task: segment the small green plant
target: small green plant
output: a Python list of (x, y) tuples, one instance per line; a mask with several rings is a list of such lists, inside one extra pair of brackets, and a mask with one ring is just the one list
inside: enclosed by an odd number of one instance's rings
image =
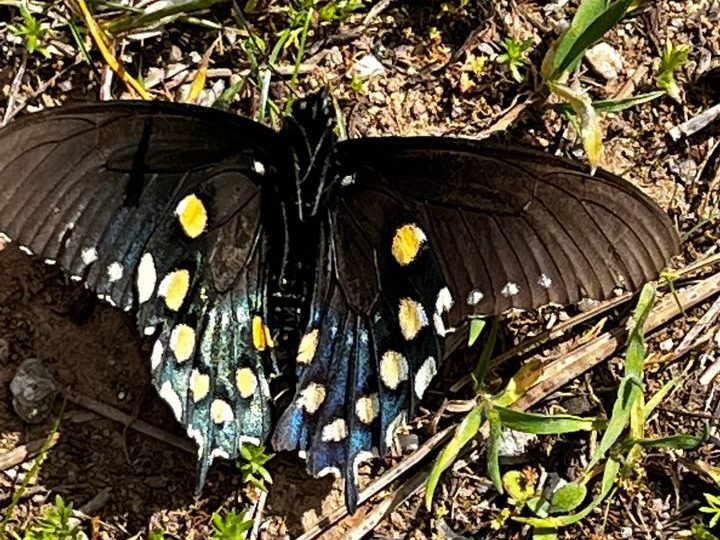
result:
[(687, 63), (690, 50), (690, 45), (681, 45), (675, 46), (668, 38), (661, 60), (657, 78), (657, 86), (667, 92), (676, 101), (680, 101), (680, 91), (675, 79), (675, 72), (681, 68)]
[(518, 83), (523, 83), (525, 76), (521, 71), (528, 65), (528, 61), (525, 55), (526, 51), (533, 45), (533, 39), (528, 39), (520, 42), (512, 38), (507, 38), (503, 40), (502, 46), (505, 52), (497, 56), (496, 60), (501, 64), (506, 65), (510, 72), (514, 80)]
[(720, 521), (720, 496), (705, 493), (704, 495), (707, 503), (707, 505), (700, 508), (700, 512), (708, 514), (710, 519), (708, 526), (713, 529)]
[(352, 90), (355, 94), (363, 94), (367, 92), (366, 84), (362, 77), (356, 74), (353, 74), (351, 79), (350, 86)]
[[(43, 511), (42, 515), (33, 521), (28, 528), (22, 538), (24, 540), (76, 540), (80, 538), (82, 534), (79, 526), (72, 523), (71, 521), (73, 517), (72, 504), (66, 504), (61, 495), (56, 495), (54, 505), (48, 507)], [(20, 537), (16, 535), (14, 536), (19, 539)]]
[(27, 51), (31, 54), (38, 52), (46, 58), (50, 58), (50, 53), (43, 44), (44, 39), (49, 30), (48, 25), (39, 21), (30, 10), (28, 2), (24, 1), (18, 6), (24, 23), (8, 25), (8, 28), (12, 34), (23, 39)]
[[(634, 314), (626, 351), (625, 375), (620, 384), (611, 416), (607, 421), (568, 415), (547, 415), (519, 411), (509, 408), (542, 374), (542, 367), (532, 362), (527, 363), (511, 380), (502, 392), (491, 396), (486, 392), (484, 380), (488, 370), (495, 332), (492, 332), (473, 374), (477, 395), (476, 404), (457, 427), (454, 436), (441, 452), (427, 481), (426, 504), (429, 509), (440, 474), (456, 459), (462, 449), (472, 441), (486, 422), (490, 428), (486, 456), (488, 475), (500, 493), (507, 492), (512, 509), (504, 508), (496, 520), (499, 526), (509, 518), (530, 525), (536, 539), (556, 538), (557, 529), (581, 521), (615, 492), (618, 478), (628, 478), (637, 467), (645, 448), (666, 448), (681, 449), (696, 448), (705, 438), (687, 435), (653, 438), (645, 438), (644, 425), (662, 400), (680, 381), (681, 377), (671, 380), (646, 402), (643, 390), (642, 376), (645, 362), (644, 327), (653, 305), (655, 294), (655, 287), (647, 284), (642, 291)], [(535, 486), (535, 480), (516, 471), (500, 474), (499, 447), (503, 432), (507, 428), (520, 432), (542, 435), (560, 434), (581, 431), (604, 430), (603, 436), (582, 477), (572, 482), (566, 482), (548, 495)], [(602, 466), (602, 476), (599, 492), (580, 509), (588, 494), (588, 483), (596, 477)], [(523, 517), (518, 514), (525, 508), (535, 517)]]
[(217, 513), (212, 514), (211, 521), (213, 532), (210, 540), (247, 540), (247, 532), (251, 530), (253, 525), (253, 521), (246, 519), (245, 515), (236, 513), (235, 510), (232, 510), (223, 517)]
[(152, 529), (148, 536), (148, 540), (165, 540), (165, 535), (163, 530), (158, 528), (153, 528), (155, 529)]
[(267, 453), (265, 447), (248, 444), (243, 444), (240, 448), (240, 458), (237, 463), (241, 473), (243, 482), (251, 484), (264, 491), (266, 488), (265, 484), (272, 484), (272, 478), (269, 472), (264, 466), (275, 454)]
[[(57, 417), (50, 432), (43, 444), (31, 468), (25, 476), (21, 484), (16, 490), (8, 507), (4, 509), (4, 515), (0, 525), (0, 539), (6, 538), (6, 530), (15, 509), (24, 495), (29, 485), (38, 475), (41, 467), (48, 455), (50, 448), (58, 441), (58, 433), (62, 416), (65, 406), (65, 402), (63, 402)], [(16, 534), (14, 538), (19, 538)]]
[(353, 13), (363, 8), (363, 0), (330, 0), (318, 10), (319, 17), (323, 21), (334, 21), (343, 22)]

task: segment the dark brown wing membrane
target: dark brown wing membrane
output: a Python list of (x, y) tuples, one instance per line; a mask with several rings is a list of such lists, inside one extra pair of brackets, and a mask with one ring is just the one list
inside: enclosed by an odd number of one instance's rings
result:
[[(340, 201), (365, 232), (365, 244), (388, 246), (387, 237), (405, 223), (416, 224), (426, 236), (427, 244), (437, 258), (453, 298), (451, 317), (455, 322), (470, 314), (497, 314), (509, 308), (533, 308), (552, 302), (563, 304), (573, 303), (585, 296), (598, 299), (609, 297), (616, 287), (634, 290), (655, 277), (678, 250), (679, 238), (667, 215), (647, 196), (625, 180), (601, 170), (591, 177), (582, 165), (534, 151), (510, 147), (499, 147), (468, 140), (428, 138), (361, 139), (338, 144), (338, 159), (347, 188), (338, 187)], [(377, 295), (369, 281), (355, 289), (356, 304), (361, 307)], [(350, 260), (355, 256), (347, 251), (338, 256)], [(354, 245), (349, 239), (345, 239), (341, 247)]]

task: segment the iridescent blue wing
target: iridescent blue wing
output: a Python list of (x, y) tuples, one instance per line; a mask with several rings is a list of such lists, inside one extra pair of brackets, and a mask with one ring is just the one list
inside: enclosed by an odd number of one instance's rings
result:
[(198, 444), (201, 463), (200, 484), (214, 456), (234, 457), (243, 440), (264, 441), (270, 429), (269, 392), (266, 377), (270, 340), (265, 324), (265, 235), (261, 222), (260, 186), (264, 174), (272, 171), (275, 162), (268, 152), (278, 146), (277, 134), (259, 125), (212, 109), (162, 103), (118, 102), (66, 107), (20, 119), (0, 132), (0, 232), (23, 250), (61, 267), (73, 280), (81, 281), (104, 301), (127, 310), (136, 310), (138, 328), (155, 339), (150, 360), (154, 385)]
[(510, 308), (530, 309), (549, 303), (569, 304), (585, 297), (608, 298), (618, 286), (632, 291), (657, 275), (678, 248), (678, 236), (665, 213), (636, 187), (602, 170), (591, 178), (582, 166), (541, 153), (515, 148), (495, 147), (472, 141), (430, 138), (407, 139), (389, 138), (342, 142), (338, 145), (336, 174), (326, 210), (324, 266), (319, 272), (310, 321), (298, 355), (298, 386), (294, 405), (285, 412), (274, 435), (275, 446), (305, 451), (310, 473), (339, 472), (346, 478), (346, 499), (351, 510), (357, 502), (357, 461), (368, 455), (388, 453), (396, 428), (412, 415), (444, 357), (443, 343), (448, 334), (463, 326), (469, 315), (496, 315)]

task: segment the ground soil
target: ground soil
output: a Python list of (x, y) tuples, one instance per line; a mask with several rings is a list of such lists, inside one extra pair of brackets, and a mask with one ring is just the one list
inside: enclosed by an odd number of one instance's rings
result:
[[(149, 383), (149, 343), (137, 334), (132, 318), (102, 303), (79, 285), (69, 283), (58, 269), (42, 265), (9, 245), (0, 252), (0, 453), (45, 438), (60, 413), (60, 438), (10, 517), (10, 527), (20, 532), (59, 493), (77, 509), (103, 494), (82, 524), (94, 538), (128, 538), (160, 527), (169, 538), (208, 538), (211, 513), (246, 508), (259, 498), (256, 490), (243, 485), (231, 463), (214, 465), (202, 498), (194, 499), (195, 457), (188, 452), (70, 402), (39, 424), (24, 424), (13, 411), (8, 384), (22, 361), (37, 357), (54, 371), (61, 386), (151, 424), (166, 434), (185, 435)], [(473, 137), (490, 130), (501, 140), (544, 147), (548, 151), (584, 160), (581, 146), (566, 118), (534, 102), (512, 119), (506, 113), (528, 99), (538, 85), (541, 59), (578, 2), (506, 0), (496, 2), (422, 1), (379, 2), (383, 10), (364, 25), (370, 5), (341, 22), (313, 22), (295, 91), (301, 94), (328, 85), (351, 136), (424, 134)], [(605, 167), (645, 190), (669, 213), (685, 238), (678, 267), (715, 253), (719, 236), (714, 214), (718, 201), (718, 124), (674, 142), (668, 131), (720, 100), (720, 3), (716, 0), (662, 0), (651, 2), (608, 34), (605, 41), (622, 54), (617, 78), (606, 80), (583, 63), (576, 78), (597, 100), (654, 90), (654, 75), (666, 40), (693, 45), (689, 62), (679, 71), (680, 101), (667, 97), (601, 119), (606, 139)], [(694, 452), (649, 450), (637, 475), (620, 488), (608, 507), (561, 533), (566, 538), (688, 538), (693, 524), (704, 520), (698, 511), (705, 492), (717, 493), (719, 488), (690, 465), (701, 459), (719, 466), (720, 442), (714, 437), (720, 411), (717, 383), (701, 384), (698, 379), (719, 353), (715, 338), (675, 362), (657, 363), (646, 373), (648, 394), (687, 368), (690, 375), (679, 390), (666, 399), (647, 428), (649, 436), (700, 432), (709, 424), (711, 437)], [(128, 97), (127, 87), (110, 73), (97, 50), (91, 47), (92, 69), (84, 59), (63, 19), (69, 12), (57, 4), (41, 18), (53, 27), (50, 59), (28, 54), (7, 25), (21, 21), (17, 8), (0, 6), (0, 115), (16, 116), (69, 101)], [(131, 73), (140, 73), (159, 98), (181, 100), (187, 93), (199, 59), (219, 35), (224, 36), (210, 56), (210, 73), (200, 103), (210, 104), (227, 85), (251, 74), (246, 37), (174, 20), (154, 33), (117, 42), (116, 50)], [(487, 484), (484, 457), (475, 454), (443, 477), (433, 512), (426, 512), (418, 495), (395, 510), (370, 534), (377, 538), (525, 538), (529, 532), (511, 521), (496, 528), (507, 502)], [(328, 479), (311, 479), (296, 456), (278, 455), (269, 465), (274, 480), (262, 513), (261, 538), (296, 537), (323, 514), (342, 504), (341, 486)], [(612, 358), (547, 398), (534, 410), (608, 416), (622, 371), (621, 358)], [(576, 477), (592, 451), (593, 435), (537, 438), (509, 467)], [(427, 438), (448, 389), (478, 357), (472, 352), (459, 354), (433, 386), (421, 419), (412, 424), (421, 442)], [(500, 335), (505, 349), (578, 311), (578, 307), (509, 315)], [(288, 21), (288, 2), (275, 0), (246, 15), (248, 25), (271, 46)], [(494, 57), (505, 37), (532, 40), (525, 83), (518, 84)], [(653, 355), (670, 352), (707, 309), (704, 305), (652, 336), (648, 348)], [(3, 514), (32, 460), (0, 472), (0, 505)], [(281, 54), (281, 71), (274, 76), (269, 95), (281, 106), (288, 100), (293, 52)], [(253, 118), (259, 107), (259, 91), (248, 83), (231, 104), (232, 111)], [(196, 15), (205, 21), (236, 26), (227, 4)], [(381, 62), (382, 72), (364, 79), (358, 89), (358, 61), (369, 55)], [(375, 462), (364, 467), (365, 480), (378, 477), (391, 463)], [(493, 375), (498, 384), (520, 366), (518, 358)], [(613, 311), (607, 325), (619, 324), (628, 307)], [(440, 426), (459, 420), (458, 414), (444, 414)], [(476, 58), (485, 58), (483, 71), (469, 67)], [(540, 354), (549, 358), (559, 352), (549, 347)], [(580, 337), (590, 324), (574, 330)], [(470, 398), (462, 392), (451, 398)]]

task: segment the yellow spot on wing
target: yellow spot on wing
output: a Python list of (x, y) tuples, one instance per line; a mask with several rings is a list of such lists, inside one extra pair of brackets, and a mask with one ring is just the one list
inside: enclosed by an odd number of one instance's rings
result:
[(371, 395), (360, 397), (355, 404), (355, 411), (358, 417), (363, 423), (368, 424), (372, 423), (379, 413), (379, 400), (377, 394), (371, 394)]
[(345, 420), (341, 418), (337, 418), (323, 427), (321, 437), (322, 441), (327, 442), (338, 442), (344, 439), (347, 435), (347, 428)]
[(250, 368), (245, 367), (237, 369), (236, 373), (236, 386), (241, 397), (246, 398), (252, 397), (257, 387), (257, 378), (254, 372)]
[(199, 401), (208, 395), (210, 386), (210, 377), (208, 374), (204, 374), (197, 370), (192, 370), (190, 378), (190, 387), (192, 392), (194, 403)]
[(393, 256), (400, 265), (406, 266), (415, 260), (422, 246), (428, 240), (425, 234), (416, 224), (407, 224), (398, 228), (392, 242), (391, 252)]
[(193, 352), (195, 344), (195, 333), (194, 329), (185, 324), (179, 324), (173, 328), (170, 338), (170, 347), (174, 354), (178, 362), (183, 362), (189, 359)]
[(297, 356), (296, 359), (297, 363), (304, 364), (310, 364), (314, 358), (318, 343), (319, 333), (318, 329), (314, 329), (303, 336), (299, 343)]
[(217, 399), (212, 402), (210, 411), (214, 423), (219, 424), (233, 421), (234, 417), (233, 411), (230, 405), (222, 399)]
[(177, 216), (184, 233), (191, 238), (197, 238), (205, 231), (208, 218), (206, 209), (202, 201), (195, 194), (190, 194), (181, 200), (177, 206), (175, 212)]
[(188, 270), (184, 269), (180, 269), (172, 272), (163, 278), (158, 289), (158, 294), (165, 298), (165, 302), (168, 308), (173, 311), (178, 311), (182, 305), (190, 286), (190, 274)]
[(406, 381), (408, 377), (408, 363), (405, 357), (397, 351), (388, 351), (384, 353), (380, 362), (380, 375), (383, 382), (387, 387), (393, 390), (397, 389), (401, 382)]
[(313, 414), (317, 411), (324, 401), (326, 396), (326, 391), (323, 385), (312, 382), (300, 392), (300, 396), (297, 402), (297, 408), (304, 408), (309, 414)]
[(252, 324), (252, 334), (254, 347), (259, 351), (264, 351), (265, 349), (274, 347), (274, 343), (270, 334), (269, 328), (264, 323), (261, 317), (257, 315), (253, 317)]
[(416, 337), (422, 328), (428, 325), (428, 319), (423, 306), (416, 301), (408, 298), (404, 298), (400, 300), (399, 306), (398, 317), (400, 328), (404, 338), (409, 341)]

